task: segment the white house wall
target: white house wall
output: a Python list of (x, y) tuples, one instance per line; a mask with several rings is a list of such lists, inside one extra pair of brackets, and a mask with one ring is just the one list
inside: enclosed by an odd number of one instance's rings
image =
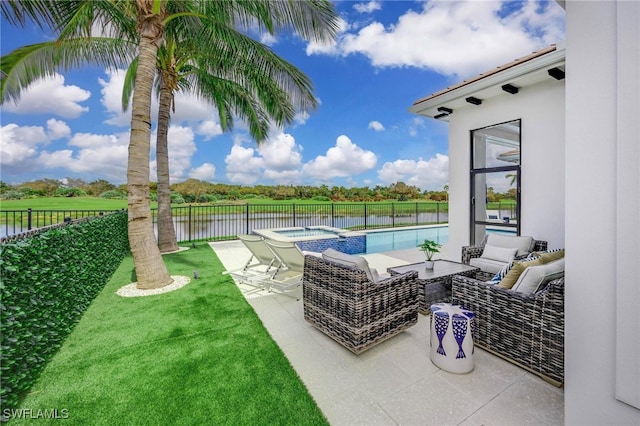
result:
[(521, 118), (521, 189), (522, 193), (521, 234), (548, 241), (551, 248), (564, 248), (564, 196), (564, 168), (565, 164), (564, 143), (565, 128), (564, 81), (550, 79), (533, 86), (522, 88), (517, 95), (506, 94), (485, 101), (479, 106), (471, 105), (456, 109), (449, 119), (449, 177), (450, 197), (448, 258), (457, 261), (460, 257), (459, 247), (469, 244), (470, 154), (470, 131), (476, 129)]
[(640, 56), (640, 2), (591, 2), (567, 1), (566, 156), (566, 238), (565, 319), (565, 422), (569, 425), (640, 425), (640, 307), (640, 214), (638, 210), (640, 194), (639, 106)]

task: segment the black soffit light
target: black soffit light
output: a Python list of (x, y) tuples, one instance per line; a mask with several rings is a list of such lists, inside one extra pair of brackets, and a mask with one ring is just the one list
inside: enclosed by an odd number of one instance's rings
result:
[(475, 97), (468, 97), (464, 100), (466, 100), (466, 102), (476, 105), (480, 105), (482, 102), (482, 100)]
[(558, 67), (553, 68), (548, 70), (548, 74), (552, 77), (557, 80), (561, 80), (565, 78), (565, 71), (564, 71)]
[(519, 90), (519, 88), (511, 84), (506, 84), (502, 86), (501, 85), (502, 90), (508, 93), (513, 94), (517, 94)]
[(438, 111), (447, 114), (452, 114), (453, 110), (449, 108), (442, 106), (437, 108)]
[(440, 119), (446, 117), (447, 117), (450, 115), (446, 113), (442, 113), (437, 115), (436, 116), (435, 114), (434, 119)]

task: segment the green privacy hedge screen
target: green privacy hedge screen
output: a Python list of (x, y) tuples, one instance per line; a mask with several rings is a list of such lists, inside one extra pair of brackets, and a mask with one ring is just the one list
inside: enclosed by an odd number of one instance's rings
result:
[(100, 292), (122, 260), (129, 252), (126, 211), (83, 220), (2, 244), (0, 248), (0, 295), (0, 324), (1, 342), (0, 369), (2, 380), (0, 391), (0, 404), (4, 409), (15, 408), (34, 383), (44, 367), (61, 345), (94, 298)]

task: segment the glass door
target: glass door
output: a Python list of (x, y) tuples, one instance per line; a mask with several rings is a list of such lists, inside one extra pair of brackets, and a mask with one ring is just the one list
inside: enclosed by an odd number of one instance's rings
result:
[(470, 241), (472, 245), (481, 243), (487, 232), (496, 232), (516, 235), (520, 235), (520, 174), (521, 170), (520, 165), (521, 119), (512, 121), (471, 131), (471, 204), (471, 230)]

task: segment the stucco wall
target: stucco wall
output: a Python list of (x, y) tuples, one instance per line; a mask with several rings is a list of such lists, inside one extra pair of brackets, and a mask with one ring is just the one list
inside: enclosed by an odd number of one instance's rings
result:
[(640, 284), (640, 235), (638, 210), (640, 189), (638, 171), (640, 167), (639, 140), (639, 79), (640, 34), (638, 30), (640, 19), (640, 2), (589, 2), (567, 1), (566, 166), (566, 230), (567, 252), (566, 256), (565, 421), (567, 425), (640, 425), (640, 410), (615, 398), (626, 387), (626, 396), (640, 400)]
[(449, 128), (449, 144), (450, 204), (449, 223), (450, 233), (446, 256), (453, 260), (460, 260), (460, 246), (469, 245), (469, 203), (470, 131), (476, 129), (516, 119), (521, 119), (522, 208), (521, 213), (521, 234), (548, 241), (551, 248), (564, 248), (564, 132), (564, 82), (550, 78), (534, 86), (522, 88), (517, 95), (506, 94), (485, 101), (479, 106), (471, 105), (456, 109), (450, 117)]

